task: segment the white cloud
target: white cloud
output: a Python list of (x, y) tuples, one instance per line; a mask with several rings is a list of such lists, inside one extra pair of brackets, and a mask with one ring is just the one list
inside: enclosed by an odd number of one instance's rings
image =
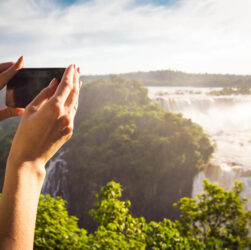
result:
[(251, 74), (250, 60), (251, 56), (251, 29), (250, 25), (251, 19), (249, 12), (251, 5), (250, 0), (182, 0), (179, 5), (173, 7), (148, 5), (133, 6), (133, 0), (96, 0), (89, 2), (83, 2), (79, 1), (67, 8), (63, 8), (47, 0), (36, 1), (32, 0), (9, 0), (0, 2), (0, 49), (1, 61), (13, 60), (23, 53), (26, 59), (26, 66), (33, 67), (64, 66), (71, 63), (75, 63), (80, 65), (84, 73), (115, 73), (142, 70), (167, 69), (175, 69), (190, 72), (211, 72)]

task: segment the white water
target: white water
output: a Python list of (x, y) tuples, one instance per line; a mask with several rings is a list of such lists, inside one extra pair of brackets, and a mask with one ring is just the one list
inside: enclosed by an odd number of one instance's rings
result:
[(44, 183), (42, 189), (42, 194), (49, 194), (54, 197), (59, 196), (63, 197), (65, 200), (69, 201), (68, 182), (67, 176), (68, 170), (67, 164), (65, 160), (62, 158), (65, 153), (65, 151), (59, 151), (57, 155), (51, 160), (49, 162), (47, 165), (46, 170), (46, 175)]
[[(201, 125), (206, 133), (210, 136), (212, 143), (216, 144), (217, 148), (211, 160), (211, 165), (197, 175), (194, 180), (192, 195), (194, 197), (197, 193), (202, 191), (203, 178), (208, 178), (211, 182), (216, 183), (227, 189), (232, 188), (235, 179), (244, 182), (244, 188), (243, 195), (249, 199), (248, 208), (251, 209), (251, 96), (211, 96), (206, 93), (216, 89), (202, 88), (166, 87), (149, 87), (149, 97), (155, 102), (159, 103), (165, 108), (176, 113), (182, 113), (185, 118), (189, 118), (193, 121)], [(180, 90), (185, 94), (178, 94)], [(200, 93), (195, 94), (196, 91)]]

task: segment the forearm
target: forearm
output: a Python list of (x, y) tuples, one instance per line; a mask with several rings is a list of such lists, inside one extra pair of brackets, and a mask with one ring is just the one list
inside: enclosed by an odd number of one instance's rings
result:
[(45, 171), (44, 167), (41, 163), (29, 162), (15, 162), (9, 159), (7, 164), (4, 185), (2, 194), (2, 198), (0, 202), (0, 249), (32, 249), (33, 245), (34, 233), (37, 207), (40, 193), (45, 175)]
[[(28, 250), (33, 248), (34, 234), (37, 207), (40, 193), (45, 176), (45, 170), (44, 165), (72, 135), (74, 119), (78, 104), (79, 89), (81, 84), (79, 80), (80, 69), (71, 64), (65, 71), (60, 83), (58, 85), (56, 79), (52, 80), (48, 87), (44, 88), (33, 100), (30, 104), (26, 106), (24, 114), (12, 143), (11, 149), (6, 169), (5, 181), (3, 191), (2, 198), (0, 202), (0, 249), (23, 249)], [(21, 160), (26, 158), (26, 162)]]

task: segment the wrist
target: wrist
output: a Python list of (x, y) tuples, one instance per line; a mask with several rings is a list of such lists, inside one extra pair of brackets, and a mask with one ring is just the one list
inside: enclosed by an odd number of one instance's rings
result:
[(7, 162), (6, 168), (11, 171), (15, 171), (18, 174), (25, 172), (26, 172), (33, 176), (39, 180), (43, 181), (45, 177), (46, 173), (45, 167), (45, 163), (39, 160), (35, 161), (31, 160), (20, 159), (9, 155)]

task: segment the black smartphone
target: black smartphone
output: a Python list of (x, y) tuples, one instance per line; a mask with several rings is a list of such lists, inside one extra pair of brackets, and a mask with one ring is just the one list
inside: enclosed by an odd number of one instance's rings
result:
[(66, 68), (24, 68), (19, 71), (7, 84), (6, 97), (6, 106), (13, 107), (25, 108), (43, 88), (47, 87), (52, 79), (55, 78), (60, 82), (64, 72)]

